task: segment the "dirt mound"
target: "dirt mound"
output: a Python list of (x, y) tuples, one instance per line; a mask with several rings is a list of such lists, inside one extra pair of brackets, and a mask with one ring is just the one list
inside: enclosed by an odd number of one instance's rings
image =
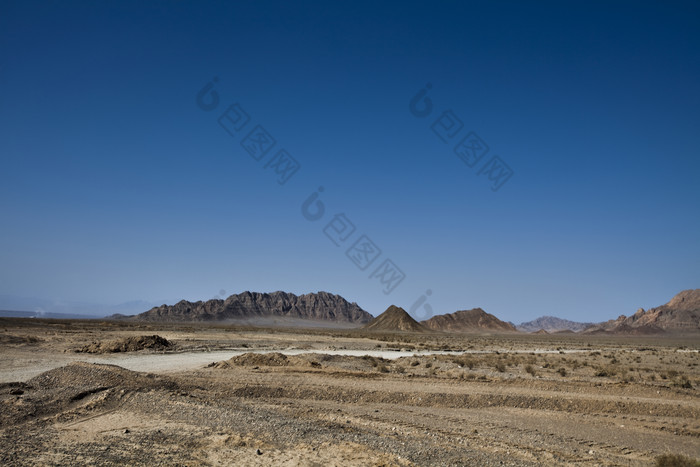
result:
[(140, 385), (151, 379), (144, 375), (115, 365), (101, 364), (93, 364), (82, 362), (76, 362), (66, 366), (47, 371), (27, 381), (28, 385), (37, 389), (51, 389), (84, 386), (97, 386), (108, 387)]
[(4, 401), (3, 409), (0, 413), (0, 425), (14, 425), (28, 418), (47, 416), (63, 411), (79, 402), (84, 403), (96, 398), (104, 401), (111, 398), (117, 398), (118, 389), (126, 391), (143, 391), (149, 389), (174, 389), (178, 386), (168, 378), (131, 371), (114, 365), (96, 364), (77, 362), (45, 372), (23, 383), (10, 383), (0, 384), (0, 400)]
[(211, 366), (215, 368), (229, 368), (233, 366), (260, 367), (261, 366), (273, 367), (296, 366), (313, 366), (311, 362), (306, 359), (295, 356), (289, 356), (276, 352), (262, 354), (254, 353), (247, 353), (233, 357), (228, 360), (214, 363)]
[(287, 355), (277, 352), (260, 354), (256, 353), (248, 353), (233, 357), (229, 360), (212, 363), (209, 367), (224, 369), (237, 366), (252, 367), (279, 367), (324, 368), (330, 370), (359, 371), (371, 371), (390, 362), (386, 359), (368, 356), (348, 356), (308, 353), (296, 355)]
[(118, 341), (109, 342), (105, 343), (101, 342), (93, 342), (76, 350), (76, 352), (87, 353), (110, 353), (138, 351), (146, 349), (159, 350), (164, 350), (173, 346), (171, 342), (161, 336), (155, 335), (147, 336), (129, 337)]

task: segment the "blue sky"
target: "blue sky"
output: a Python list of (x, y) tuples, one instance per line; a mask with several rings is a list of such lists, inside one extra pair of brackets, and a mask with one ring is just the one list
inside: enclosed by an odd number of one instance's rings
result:
[[(411, 309), (418, 318), (479, 306), (501, 318), (518, 323), (544, 314), (596, 322), (664, 303), (680, 290), (700, 287), (700, 5), (696, 2), (46, 2), (3, 2), (0, 8), (0, 290), (0, 309), (19, 302), (114, 304), (136, 300), (151, 302), (205, 299), (245, 291), (335, 292), (376, 315), (392, 303)], [(454, 153), (455, 146), (472, 131), (490, 148), (472, 168)], [(259, 124), (277, 143), (256, 161), (241, 144)], [(356, 228), (337, 247), (323, 232), (338, 213)], [(250, 118), (232, 137), (217, 121), (236, 103)], [(346, 253), (364, 234), (381, 252), (355, 264)], [(302, 214), (302, 204), (322, 186), (323, 217), (311, 221)], [(207, 112), (197, 105), (197, 93), (213, 79), (219, 105)], [(430, 114), (421, 118), (410, 112), (409, 103), (429, 83)], [(282, 148), (300, 165), (296, 173), (275, 174), (274, 159)], [(512, 170), (511, 178), (488, 179), (494, 155)], [(441, 134), (445, 111), (462, 121)], [(387, 264), (397, 275), (381, 276)]]

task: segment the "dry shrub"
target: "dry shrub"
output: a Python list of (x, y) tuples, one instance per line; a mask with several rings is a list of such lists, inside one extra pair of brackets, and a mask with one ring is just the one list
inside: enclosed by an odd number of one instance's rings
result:
[(617, 373), (617, 369), (613, 366), (609, 365), (604, 367), (600, 367), (598, 370), (595, 374), (595, 376), (602, 377), (611, 377), (616, 375)]
[(689, 379), (685, 376), (681, 376), (673, 380), (672, 386), (687, 389), (692, 389), (692, 385)]
[(666, 454), (656, 458), (656, 467), (700, 467), (700, 461), (681, 455), (675, 454)]

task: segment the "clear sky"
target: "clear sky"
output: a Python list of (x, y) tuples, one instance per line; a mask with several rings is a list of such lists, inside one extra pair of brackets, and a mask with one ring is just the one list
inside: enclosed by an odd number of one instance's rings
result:
[(700, 286), (700, 2), (511, 1), (507, 2), (268, 2), (137, 1), (113, 2), (36, 2), (24, 0), (0, 2), (0, 292), (2, 309), (15, 299), (113, 304), (136, 300), (155, 302), (204, 299), (243, 291), (336, 292), (376, 315), (392, 303), (413, 310), (417, 318), (479, 306), (502, 319), (519, 322), (548, 314), (581, 321), (600, 321), (664, 303), (681, 290)]

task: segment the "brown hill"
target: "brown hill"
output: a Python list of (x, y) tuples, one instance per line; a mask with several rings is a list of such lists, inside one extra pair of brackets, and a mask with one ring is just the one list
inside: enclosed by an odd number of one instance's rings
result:
[(428, 330), (416, 321), (402, 308), (391, 305), (387, 310), (363, 327), (364, 329), (374, 331), (391, 331), (414, 332), (424, 332)]
[(617, 318), (589, 328), (584, 332), (594, 334), (625, 334), (636, 335), (657, 334), (666, 332), (681, 333), (693, 333), (700, 332), (700, 289), (682, 291), (674, 297), (666, 304), (646, 311), (640, 308), (634, 315), (628, 316), (622, 315)]
[(447, 332), (469, 332), (482, 331), (517, 332), (516, 328), (510, 323), (505, 322), (479, 308), (459, 311), (453, 313), (435, 316), (420, 323), (432, 330)]
[(367, 323), (372, 319), (372, 315), (365, 311), (356, 304), (346, 301), (343, 297), (325, 292), (311, 293), (299, 296), (289, 293), (279, 291), (271, 293), (245, 292), (229, 296), (226, 300), (215, 299), (206, 301), (191, 302), (183, 300), (173, 305), (163, 305), (132, 317), (112, 317), (116, 319), (131, 319), (135, 320), (176, 322), (191, 321), (221, 321), (241, 319), (281, 318), (361, 324)]

